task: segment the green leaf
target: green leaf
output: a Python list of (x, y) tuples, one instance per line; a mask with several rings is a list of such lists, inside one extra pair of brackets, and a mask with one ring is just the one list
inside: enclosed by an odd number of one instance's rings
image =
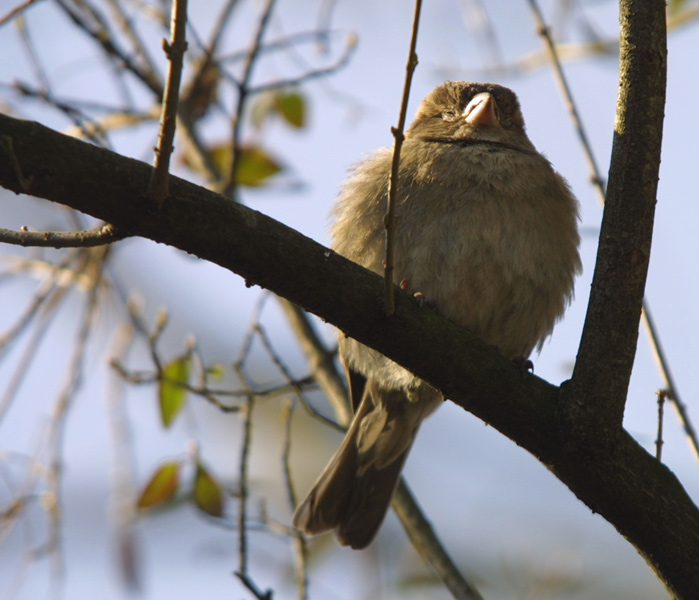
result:
[(137, 502), (137, 508), (143, 509), (158, 505), (168, 501), (173, 497), (179, 485), (179, 474), (180, 462), (167, 462), (157, 469), (141, 493)]
[(197, 465), (192, 496), (196, 506), (205, 513), (217, 517), (223, 515), (223, 495), (219, 484), (206, 469), (200, 461)]
[(188, 383), (191, 367), (191, 360), (186, 356), (173, 361), (166, 366), (163, 371), (163, 377), (160, 382), (159, 393), (161, 420), (163, 424), (166, 428), (170, 426), (183, 407), (187, 394), (187, 390), (184, 386)]
[(287, 123), (296, 128), (303, 128), (306, 121), (306, 103), (304, 98), (299, 92), (291, 92), (287, 93), (281, 93), (276, 96), (276, 108), (279, 114), (284, 118)]
[(242, 147), (238, 159), (236, 178), (236, 182), (240, 185), (253, 187), (262, 185), (266, 179), (280, 172), (283, 168), (278, 162), (258, 146), (250, 146), (248, 147)]
[(207, 377), (215, 381), (219, 381), (223, 379), (225, 375), (225, 365), (219, 362), (212, 365), (206, 368), (206, 373)]

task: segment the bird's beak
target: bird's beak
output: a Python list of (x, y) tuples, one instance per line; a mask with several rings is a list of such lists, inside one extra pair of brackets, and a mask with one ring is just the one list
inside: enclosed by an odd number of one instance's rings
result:
[(463, 112), (466, 122), (475, 127), (492, 126), (499, 126), (500, 122), (497, 113), (497, 105), (495, 100), (491, 94), (487, 92), (483, 92), (473, 97)]

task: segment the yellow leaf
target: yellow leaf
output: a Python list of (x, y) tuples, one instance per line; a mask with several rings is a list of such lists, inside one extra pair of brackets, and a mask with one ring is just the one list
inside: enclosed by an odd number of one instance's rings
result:
[(282, 166), (266, 152), (259, 147), (256, 146), (242, 147), (239, 156), (236, 177), (236, 182), (240, 185), (253, 187), (262, 185), (266, 179), (278, 173), (282, 170)]
[(191, 360), (186, 356), (173, 361), (166, 366), (163, 371), (163, 377), (160, 382), (159, 393), (161, 419), (164, 426), (169, 427), (181, 410), (186, 399), (187, 391), (184, 386), (188, 383), (191, 365)]
[(179, 482), (179, 472), (180, 464), (177, 462), (167, 462), (160, 467), (153, 475), (150, 480), (141, 493), (136, 506), (141, 509), (151, 507), (166, 502), (172, 498), (178, 488)]
[(204, 512), (210, 515), (217, 517), (223, 515), (223, 495), (219, 484), (206, 469), (202, 463), (198, 463), (196, 472), (192, 497), (197, 507)]

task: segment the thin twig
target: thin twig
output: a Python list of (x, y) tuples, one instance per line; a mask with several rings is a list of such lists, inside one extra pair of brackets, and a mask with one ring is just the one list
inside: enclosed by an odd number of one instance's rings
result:
[[(34, 331), (27, 343), (25, 349), (17, 363), (13, 374), (0, 400), (0, 423), (4, 419), (30, 367), (32, 362), (38, 355), (37, 349), (46, 333), (53, 318), (68, 290), (66, 287), (59, 287), (49, 295), (37, 319)], [(75, 274), (83, 274), (88, 267), (89, 257), (89, 251), (83, 251), (79, 258), (81, 262), (75, 267)]]
[(248, 575), (247, 515), (248, 485), (248, 476), (249, 456), (252, 438), (252, 419), (255, 400), (254, 394), (250, 388), (245, 375), (242, 362), (237, 362), (233, 367), (241, 382), (248, 392), (242, 411), (243, 417), (243, 437), (241, 443), (239, 466), (239, 483), (238, 498), (239, 502), (238, 517), (238, 570), (234, 573), (248, 589), (260, 600), (272, 600), (272, 590), (262, 592)]
[(74, 125), (81, 132), (80, 135), (99, 146), (111, 149), (111, 147), (103, 129), (98, 122), (84, 112), (76, 105), (56, 99), (49, 90), (35, 90), (25, 83), (19, 81), (15, 81), (12, 86), (16, 91), (25, 96), (30, 97), (37, 98), (64, 114)]
[[(302, 31), (288, 34), (278, 39), (272, 40), (262, 44), (259, 50), (259, 55), (271, 52), (288, 49), (306, 43), (312, 43), (317, 41), (319, 37), (328, 38), (332, 35), (339, 35), (344, 32), (340, 30), (329, 30), (320, 30)], [(220, 64), (238, 62), (248, 57), (248, 50), (239, 50), (232, 53), (223, 55), (219, 59)]]
[(658, 422), (656, 442), (656, 457), (658, 461), (661, 461), (662, 455), (662, 448), (664, 443), (663, 438), (663, 427), (664, 407), (664, 403), (668, 395), (667, 390), (662, 389), (657, 391), (658, 415)]
[[(248, 472), (248, 458), (250, 449), (252, 426), (252, 416), (254, 405), (254, 395), (251, 391), (247, 397), (243, 412), (243, 437), (241, 443), (241, 449), (239, 465), (239, 499), (238, 522), (239, 535), (238, 546), (238, 569), (240, 573), (247, 574), (247, 543), (246, 520), (247, 514), (248, 482), (247, 478)], [(241, 367), (236, 367), (239, 377), (244, 378)]]
[[(125, 403), (123, 382), (113, 374), (108, 379), (105, 397), (111, 446), (111, 500), (117, 543), (117, 553), (119, 568), (122, 579), (128, 589), (133, 592), (137, 592), (141, 589), (142, 572), (141, 563), (138, 559), (138, 549), (135, 530), (136, 518), (134, 499), (135, 495), (135, 460), (132, 434)], [(132, 323), (128, 322), (118, 327), (115, 332), (110, 353), (112, 360), (124, 360), (133, 343), (135, 328)]]
[(315, 418), (322, 421), (323, 423), (341, 431), (345, 431), (345, 427), (339, 425), (334, 421), (324, 416), (313, 409), (297, 380), (293, 378), (290, 372), (285, 366), (276, 352), (264, 329), (263, 329), (259, 323), (255, 325), (255, 331), (259, 336), (265, 348), (275, 364), (286, 378), (289, 386), (292, 388), (302, 406)]
[(161, 207), (169, 194), (169, 165), (172, 152), (177, 120), (177, 112), (184, 54), (187, 50), (186, 33), (187, 9), (187, 0), (173, 0), (171, 20), (171, 35), (170, 44), (163, 40), (163, 48), (167, 56), (169, 64), (165, 85), (157, 147), (155, 149), (155, 156), (154, 167), (149, 187), (149, 195)]
[(97, 313), (98, 305), (98, 293), (100, 285), (102, 269), (108, 253), (108, 246), (90, 251), (87, 269), (92, 281), (81, 322), (76, 337), (76, 341), (67, 371), (67, 378), (54, 404), (46, 440), (51, 457), (50, 475), (48, 479), (53, 499), (54, 508), (50, 512), (51, 517), (50, 536), (47, 546), (54, 558), (53, 572), (55, 577), (62, 582), (64, 575), (63, 557), (61, 553), (62, 529), (61, 475), (63, 466), (64, 436), (69, 411), (81, 386), (84, 374), (87, 345)]
[(75, 232), (32, 232), (25, 229), (18, 231), (0, 228), (0, 242), (27, 247), (86, 248), (110, 244), (124, 238), (111, 224), (106, 224), (98, 228), (91, 230)]
[(29, 7), (38, 0), (26, 0), (25, 2), (20, 4), (13, 8), (4, 16), (0, 20), (0, 27), (17, 17)]
[[(290, 509), (294, 510), (297, 504), (297, 497), (293, 482), (290, 464), (291, 442), (291, 428), (294, 404), (292, 399), (287, 399), (282, 408), (282, 416), (284, 429), (282, 451), (282, 464), (286, 491)], [(308, 596), (308, 574), (307, 570), (308, 550), (305, 538), (301, 532), (295, 530), (292, 536), (294, 551), (295, 573), (299, 600), (306, 600)]]
[(392, 316), (395, 312), (393, 275), (394, 269), (395, 210), (399, 175), (400, 153), (404, 137), (404, 131), (411, 84), (414, 71), (418, 63), (416, 48), (422, 0), (416, 0), (409, 54), (406, 69), (406, 74), (398, 122), (397, 127), (390, 128), (394, 138), (394, 145), (390, 177), (388, 188), (388, 204), (384, 222), (386, 233), (385, 260), (385, 311), (388, 316)]
[[(570, 90), (564, 75), (556, 46), (551, 36), (549, 28), (545, 24), (542, 13), (536, 0), (528, 0), (532, 9), (539, 33), (544, 41), (549, 61), (553, 67), (566, 104), (581, 142), (591, 175), (591, 180), (598, 194), (601, 204), (604, 205), (606, 194), (604, 182), (595, 161), (594, 156)], [(659, 334), (652, 318), (648, 302), (644, 298), (641, 320), (647, 333), (650, 346), (667, 392), (667, 397), (671, 402), (685, 431), (687, 438), (696, 460), (699, 461), (699, 438), (693, 426), (685, 405), (681, 400), (660, 340)]]
[(138, 28), (124, 11), (123, 6), (123, 0), (106, 0), (107, 4), (112, 9), (113, 19), (119, 26), (124, 35), (129, 39), (132, 45), (133, 49), (132, 53), (140, 57), (147, 71), (151, 73), (151, 76), (157, 78), (157, 68), (146, 46), (139, 35)]
[(61, 286), (61, 281), (63, 274), (70, 264), (76, 259), (78, 251), (73, 251), (65, 255), (61, 261), (49, 267), (47, 274), (35, 292), (31, 301), (27, 306), (22, 314), (9, 328), (0, 334), (0, 355), (9, 348), (10, 344), (23, 332), (33, 319), (42, 305), (57, 287)]
[(333, 360), (334, 354), (328, 350), (314, 329), (308, 315), (300, 307), (281, 297), (277, 297), (281, 306), (301, 348), (307, 359), (311, 374), (316, 380), (332, 407), (339, 422), (344, 425), (348, 425), (352, 417), (352, 412), (348, 402), (347, 390)]
[(557, 54), (557, 50), (551, 35), (550, 28), (546, 26), (540, 9), (536, 0), (529, 0), (537, 26), (537, 33), (542, 37), (548, 58), (552, 66), (566, 106), (583, 148), (585, 158), (592, 176), (592, 182), (601, 196), (602, 203), (604, 203), (604, 184), (594, 157), (593, 151), (579, 115), (577, 108)]
[(256, 94), (267, 91), (288, 87), (298, 86), (307, 81), (332, 74), (347, 66), (357, 46), (357, 38), (354, 36), (349, 36), (348, 41), (343, 54), (332, 64), (328, 66), (315, 69), (311, 69), (306, 72), (291, 78), (283, 79), (258, 85), (249, 89), (249, 94)]
[(484, 600), (477, 590), (465, 579), (444, 549), (411, 493), (403, 478), (401, 479), (392, 502), (392, 506), (410, 539), (411, 543), (421, 556), (434, 570), (456, 600)]
[(77, 27), (81, 29), (101, 47), (107, 56), (132, 73), (154, 93), (159, 99), (163, 95), (163, 84), (156, 74), (136, 64), (127, 53), (117, 46), (112, 35), (107, 26), (107, 22), (94, 7), (84, 0), (80, 4), (81, 8), (91, 16), (97, 27), (91, 26), (83, 15), (76, 9), (68, 5), (67, 0), (55, 0), (58, 5), (73, 22)]
[(231, 135), (232, 151), (231, 163), (223, 191), (224, 196), (234, 197), (237, 182), (237, 171), (240, 154), (240, 141), (242, 126), (242, 120), (249, 92), (249, 86), (253, 69), (261, 48), (262, 38), (267, 27), (276, 0), (267, 0), (259, 21), (253, 42), (249, 50), (242, 77), (237, 83), (238, 91), (238, 100), (232, 121), (232, 131)]
[(22, 18), (17, 20), (15, 25), (19, 31), (21, 41), (23, 42), (30, 62), (32, 65), (36, 78), (44, 90), (48, 92), (51, 87), (48, 75), (35, 48), (34, 40), (30, 34), (28, 24), (28, 19)]
[(657, 334), (657, 330), (654, 323), (648, 304), (644, 302), (641, 318), (649, 338), (652, 352), (664, 383), (664, 388), (667, 392), (667, 398), (671, 403), (684, 430), (696, 460), (699, 462), (699, 438), (689, 416), (686, 406), (680, 398), (664, 350)]
[(272, 590), (267, 589), (264, 593), (259, 589), (249, 576), (244, 573), (236, 572), (235, 574), (240, 580), (247, 589), (254, 595), (257, 600), (272, 600)]

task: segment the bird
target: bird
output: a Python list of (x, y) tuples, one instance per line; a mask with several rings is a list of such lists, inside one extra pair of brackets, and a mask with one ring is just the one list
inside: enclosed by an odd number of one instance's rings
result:
[[(528, 139), (517, 95), (512, 90), (494, 83), (448, 81), (434, 88), (420, 104), (413, 122), (406, 132), (400, 158), (395, 213), (394, 271), (403, 288), (427, 300), (444, 317), (470, 330), (506, 357), (522, 364), (536, 347), (539, 351), (573, 297), (575, 276), (582, 270), (579, 254), (579, 204), (566, 181)], [(339, 354), (347, 372), (354, 415), (341, 444), (294, 515), (293, 526), (308, 536), (334, 531), (340, 544), (359, 550), (369, 546), (381, 526), (420, 424), (445, 400), (440, 392), (391, 360), (339, 332)], [(331, 249), (380, 275), (385, 271), (385, 216), (393, 149), (381, 148), (353, 167), (332, 208)]]

